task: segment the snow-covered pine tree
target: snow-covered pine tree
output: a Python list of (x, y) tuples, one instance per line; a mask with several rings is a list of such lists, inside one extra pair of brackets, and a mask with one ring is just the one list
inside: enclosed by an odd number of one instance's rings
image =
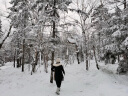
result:
[(123, 60), (122, 59), (119, 63), (119, 66), (117, 70), (118, 73), (124, 73), (128, 72), (128, 6), (126, 2), (126, 0), (124, 0), (124, 10), (122, 10), (121, 18), (123, 22), (122, 23), (120, 27), (120, 35), (119, 33), (118, 38), (122, 39), (121, 40), (120, 48), (121, 48), (123, 56), (124, 57)]
[[(128, 37), (127, 30), (128, 30), (127, 27), (128, 24), (127, 23), (128, 20), (126, 19), (128, 18), (127, 15), (127, 9), (126, 2), (127, 1), (123, 0), (124, 8), (122, 11), (119, 7), (120, 6), (116, 6), (115, 11), (114, 13), (108, 13), (110, 14), (106, 17), (108, 17), (105, 21), (105, 18), (102, 24), (102, 18), (100, 19), (99, 17), (101, 17), (97, 15), (98, 17), (99, 19), (94, 18), (96, 17), (96, 15), (93, 19), (92, 17), (92, 22), (95, 26), (97, 23), (98, 27), (96, 25), (95, 28), (96, 26), (99, 30), (99, 31), (102, 35), (98, 37), (102, 38), (102, 40), (99, 39), (99, 41), (103, 41), (103, 42), (100, 48), (107, 50), (109, 50), (116, 55), (118, 55), (118, 59), (119, 59), (119, 55), (124, 53), (127, 53), (126, 50), (127, 42), (126, 44), (127, 40), (127, 35)], [(96, 12), (94, 11), (95, 14), (93, 14), (93, 16), (98, 13), (96, 10)], [(103, 24), (105, 23), (107, 24), (104, 28)], [(101, 15), (104, 19), (104, 14), (102, 14)], [(116, 3), (121, 3), (119, 2), (113, 2)], [(125, 57), (127, 57), (126, 54), (125, 55)], [(102, 12), (98, 12), (100, 13), (102, 13)], [(122, 64), (123, 63), (119, 64), (122, 65)], [(127, 68), (126, 65), (125, 68)], [(124, 65), (126, 64), (125, 62)], [(99, 23), (100, 21), (101, 23)]]
[[(120, 49), (120, 45), (123, 39), (124, 38), (120, 35), (122, 37), (119, 37), (119, 35), (121, 31), (121, 29), (120, 29), (123, 23), (121, 16), (121, 12), (122, 12), (118, 6), (116, 6), (115, 13), (108, 13), (109, 12), (108, 11), (104, 13), (107, 13), (105, 16), (104, 15), (101, 11), (100, 13), (102, 13), (101, 15), (101, 19), (97, 19), (97, 20), (95, 19), (92, 21), (96, 20), (94, 23), (93, 21), (94, 25), (96, 21), (96, 23), (98, 26), (98, 31), (99, 29), (98, 34), (98, 40), (96, 41), (99, 41), (99, 44), (97, 45), (101, 46), (98, 48), (102, 48), (104, 54), (105, 50), (107, 52), (109, 49), (112, 53), (116, 54), (118, 53)], [(97, 24), (97, 22), (102, 22), (99, 24)], [(100, 17), (99, 15), (98, 18)], [(104, 18), (105, 17), (107, 18)], [(102, 19), (103, 18), (105, 19)]]
[(128, 22), (127, 18), (127, 14), (126, 10), (127, 12), (127, 7), (125, 6), (125, 2), (124, 5), (124, 9), (122, 10), (117, 6), (116, 5), (115, 13), (113, 13), (113, 14), (109, 21), (110, 21), (109, 26), (110, 24), (109, 28), (108, 28), (111, 33), (110, 32), (110, 37), (113, 38), (112, 41), (113, 45), (114, 45), (112, 49), (110, 50), (115, 51), (116, 54), (118, 54), (118, 62), (119, 60), (119, 55), (123, 53), (122, 52), (125, 50), (125, 46), (122, 47), (122, 45), (127, 36), (128, 36), (127, 31), (128, 30), (127, 25), (128, 25), (127, 22)]
[[(21, 40), (18, 41), (22, 41), (19, 43), (22, 43), (23, 47), (18, 48), (21, 50), (22, 50), (23, 54), (22, 57), (19, 58), (22, 58), (22, 72), (24, 71), (24, 52), (25, 54), (24, 50), (24, 46), (23, 42), (25, 42), (26, 34), (27, 31), (28, 33), (28, 29), (26, 27), (28, 26), (28, 22), (30, 21), (28, 21), (30, 16), (29, 9), (27, 4), (30, 3), (26, 0), (11, 0), (12, 7), (10, 7), (11, 12), (10, 13), (8, 17), (11, 19), (11, 23), (13, 27), (17, 30), (17, 35), (21, 38), (17, 38)], [(17, 65), (20, 66), (21, 64)]]
[(105, 42), (102, 42), (108, 40), (109, 40), (108, 36), (105, 31), (109, 30), (107, 29), (108, 23), (108, 19), (110, 18), (110, 14), (108, 13), (108, 9), (102, 4), (100, 5), (94, 9), (94, 10), (91, 16), (91, 22), (92, 22), (91, 26), (92, 26), (94, 30), (92, 34), (93, 36), (93, 38), (92, 39), (96, 42), (93, 42), (93, 44), (96, 48), (94, 49), (98, 49), (97, 50), (96, 54), (97, 52), (98, 54), (99, 59), (102, 55), (102, 54), (104, 51)]

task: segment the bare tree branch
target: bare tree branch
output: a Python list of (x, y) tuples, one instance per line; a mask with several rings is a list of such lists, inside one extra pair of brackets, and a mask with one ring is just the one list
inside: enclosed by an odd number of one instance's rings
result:
[(1, 50), (2, 46), (7, 38), (8, 38), (11, 32), (12, 26), (11, 24), (9, 30), (7, 34), (0, 44), (0, 48)]

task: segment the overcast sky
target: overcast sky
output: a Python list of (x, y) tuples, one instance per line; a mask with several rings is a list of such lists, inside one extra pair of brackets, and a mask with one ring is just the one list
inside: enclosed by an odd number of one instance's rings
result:
[[(9, 22), (8, 21), (4, 16), (5, 16), (9, 15), (7, 14), (8, 10), (9, 12), (8, 7), (12, 6), (8, 3), (12, 0), (0, 0), (0, 18), (2, 21), (3, 28), (2, 26), (3, 30), (7, 30), (8, 26), (9, 26)], [(2, 13), (3, 16), (1, 16)]]
[[(2, 18), (2, 22), (4, 29), (7, 29), (7, 25), (8, 23), (7, 18), (3, 18), (3, 17), (2, 15), (1, 17), (1, 13), (5, 15), (3, 16), (5, 16), (9, 15), (7, 14), (8, 10), (9, 12), (8, 7), (12, 6), (8, 3), (12, 0), (0, 0), (0, 18), (1, 20)], [(70, 12), (68, 14), (71, 18), (70, 17), (69, 19), (67, 19), (68, 22), (69, 20), (70, 19), (72, 21), (72, 20), (71, 17), (72, 18), (76, 19), (80, 20), (79, 19), (79, 17), (76, 13), (72, 12), (74, 13)], [(98, 4), (100, 0), (90, 0), (85, 0), (86, 3), (85, 4), (91, 3), (89, 5), (94, 3), (94, 1), (95, 1), (96, 6)], [(72, 0), (73, 3), (70, 5), (70, 7), (75, 8), (75, 7), (78, 8), (76, 2), (78, 1), (76, 0)], [(83, 0), (78, 0), (79, 5), (80, 4), (80, 2)], [(107, 1), (105, 0), (104, 0), (102, 1)], [(109, 6), (110, 8), (110, 5)], [(79, 7), (80, 7), (81, 6), (79, 6)], [(111, 9), (111, 11), (112, 11), (112, 10)]]
[(0, 0), (0, 12), (4, 13), (4, 15), (7, 10), (7, 8), (11, 6), (9, 3), (11, 0)]

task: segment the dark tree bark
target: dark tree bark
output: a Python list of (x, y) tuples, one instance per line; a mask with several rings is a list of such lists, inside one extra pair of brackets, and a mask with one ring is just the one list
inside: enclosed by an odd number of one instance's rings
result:
[(126, 0), (124, 0), (123, 5), (124, 3), (124, 10), (127, 6), (127, 4)]
[(24, 72), (24, 60), (25, 48), (25, 39), (23, 39), (23, 50), (22, 63), (22, 72)]
[[(124, 0), (123, 5), (124, 3), (124, 9), (126, 9), (127, 5), (127, 4), (126, 0)], [(127, 20), (125, 20), (124, 22), (125, 26), (127, 24)]]
[[(86, 48), (85, 51), (86, 65), (86, 70), (88, 70), (89, 69), (88, 64), (88, 52), (87, 41), (84, 29), (83, 28), (83, 33), (82, 33), (84, 37), (84, 42), (86, 43), (84, 43), (86, 47), (84, 48)], [(84, 25), (85, 25), (85, 24), (84, 23)]]
[(76, 51), (76, 53), (78, 64), (80, 64), (79, 55), (79, 50), (77, 45), (75, 45)]
[[(53, 67), (54, 61), (54, 52), (52, 52), (52, 57), (51, 68)], [(53, 83), (53, 71), (51, 70), (50, 83)]]
[(95, 59), (97, 69), (99, 70), (99, 66), (97, 60), (95, 52), (95, 46), (93, 46), (94, 57)]
[(14, 56), (13, 61), (14, 59), (14, 69), (15, 67), (15, 60), (16, 50), (15, 48)]
[(17, 58), (17, 68), (19, 68), (20, 67), (19, 58)]
[(38, 62), (38, 57), (39, 51), (36, 51), (35, 56), (35, 60), (32, 64), (32, 69), (31, 74), (32, 76), (32, 73), (36, 72), (36, 66)]
[(79, 57), (79, 52), (77, 52), (77, 58), (78, 64), (80, 64)]
[(33, 71), (34, 72), (35, 72), (36, 66), (38, 62), (38, 57), (39, 51), (37, 51), (36, 54), (35, 58), (36, 56), (35, 61), (33, 68), (34, 66)]
[(37, 50), (36, 55), (35, 65), (37, 65), (38, 61), (38, 57), (39, 51), (38, 52)]
[(14, 69), (15, 67), (15, 55), (14, 57)]
[[(55, 38), (55, 31), (56, 25), (54, 19), (53, 22), (53, 32), (52, 37)], [(56, 0), (54, 0), (53, 11), (53, 17), (55, 17), (56, 10), (55, 5), (56, 7)], [(55, 56), (54, 51), (52, 51), (52, 56), (51, 69), (54, 63), (54, 54)], [(51, 70), (50, 83), (53, 83), (53, 72)], [(53, 43), (54, 43), (54, 42), (53, 41)]]
[(86, 48), (86, 70), (90, 69), (88, 67), (88, 53)]

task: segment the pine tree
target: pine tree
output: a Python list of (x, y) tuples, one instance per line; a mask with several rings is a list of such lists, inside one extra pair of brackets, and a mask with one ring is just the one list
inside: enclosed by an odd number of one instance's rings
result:
[(106, 43), (102, 41), (105, 41), (106, 38), (109, 40), (108, 36), (109, 37), (107, 34), (108, 34), (107, 29), (108, 31), (107, 27), (109, 26), (108, 21), (110, 17), (110, 13), (109, 15), (108, 10), (103, 4), (100, 5), (94, 9), (93, 14), (92, 12), (91, 18), (92, 24), (91, 25), (95, 30), (93, 34), (95, 34), (95, 36), (92, 37), (94, 38), (95, 37), (96, 40), (94, 40), (95, 42), (94, 46), (97, 47), (94, 49), (97, 49), (98, 53), (98, 57), (100, 57), (104, 51), (104, 45), (105, 47)]
[[(20, 37), (18, 41), (22, 41), (20, 42), (16, 42), (19, 43), (17, 44), (19, 48), (19, 44), (20, 43), (25, 42), (23, 44), (24, 44), (25, 43), (26, 33), (27, 32), (28, 32), (27, 28), (25, 27), (27, 27), (29, 23), (29, 19), (30, 15), (28, 5), (26, 4), (30, 3), (26, 0), (13, 0), (10, 2), (12, 5), (12, 7), (10, 7), (11, 12), (10, 13), (8, 17), (10, 18), (12, 22), (11, 22), (13, 26), (13, 27), (17, 29), (17, 33), (18, 37)], [(23, 51), (22, 60), (22, 73), (24, 70), (24, 48), (23, 49), (22, 53)], [(22, 57), (18, 58), (21, 59), (21, 58)], [(25, 46), (23, 45), (23, 47)], [(18, 66), (20, 66), (19, 64)]]

